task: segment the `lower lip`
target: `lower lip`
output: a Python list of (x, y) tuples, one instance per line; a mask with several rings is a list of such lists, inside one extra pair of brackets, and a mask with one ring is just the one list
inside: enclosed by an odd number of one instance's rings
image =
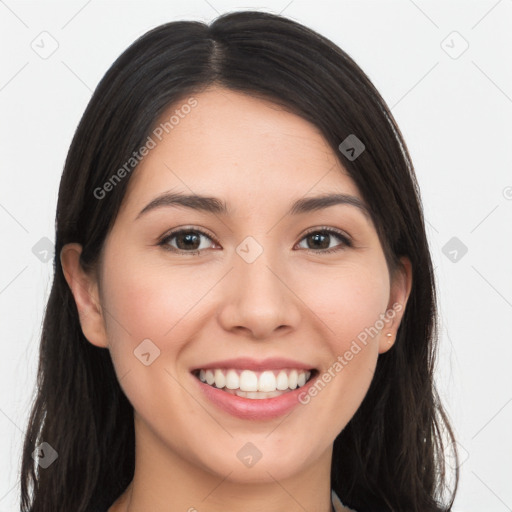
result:
[(222, 410), (232, 415), (243, 419), (254, 420), (265, 420), (279, 417), (289, 412), (295, 407), (299, 405), (303, 405), (299, 400), (299, 395), (305, 395), (316, 379), (318, 375), (316, 375), (312, 378), (303, 386), (273, 398), (259, 399), (251, 399), (236, 396), (202, 382), (196, 376), (191, 375), (198, 384), (201, 390), (207, 398)]

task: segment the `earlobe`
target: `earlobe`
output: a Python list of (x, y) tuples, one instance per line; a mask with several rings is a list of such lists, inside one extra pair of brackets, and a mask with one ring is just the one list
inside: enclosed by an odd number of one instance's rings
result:
[(386, 314), (386, 320), (379, 343), (379, 353), (387, 352), (395, 343), (398, 329), (401, 323), (406, 307), (412, 287), (412, 265), (409, 259), (404, 256), (400, 258), (400, 265), (395, 271), (392, 278), (390, 297)]
[(107, 348), (108, 346), (103, 316), (101, 307), (96, 279), (85, 271), (80, 262), (80, 257), (82, 250), (82, 246), (77, 243), (71, 243), (65, 245), (62, 249), (60, 255), (60, 261), (64, 275), (75, 301), (79, 315), (81, 327), (85, 337), (94, 345), (103, 348)]

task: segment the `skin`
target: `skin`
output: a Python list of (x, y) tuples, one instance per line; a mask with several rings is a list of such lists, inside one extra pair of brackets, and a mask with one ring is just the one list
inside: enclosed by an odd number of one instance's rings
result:
[[(120, 385), (134, 407), (136, 463), (134, 480), (108, 512), (219, 511), (330, 511), (330, 473), (333, 441), (354, 415), (369, 388), (379, 354), (391, 349), (411, 289), (411, 262), (402, 257), (402, 267), (391, 276), (373, 223), (356, 207), (342, 204), (300, 215), (285, 215), (294, 199), (335, 191), (363, 198), (319, 131), (305, 120), (263, 100), (221, 88), (211, 88), (195, 96), (199, 103), (145, 157), (134, 172), (116, 222), (105, 243), (98, 281), (79, 266), (80, 244), (68, 244), (61, 251), (61, 263), (78, 308), (83, 333), (92, 345), (109, 348)], [(404, 306), (307, 405), (299, 405), (287, 416), (272, 420), (248, 421), (223, 412), (203, 396), (189, 370), (207, 362), (234, 357), (294, 357), (325, 373), (365, 328), (371, 326), (396, 303)], [(227, 201), (233, 215), (226, 216), (167, 206), (150, 211), (136, 220), (138, 213), (155, 197), (166, 191), (211, 195)], [(201, 236), (201, 256), (187, 254), (176, 237), (166, 242), (182, 253), (168, 251), (157, 242), (173, 228), (182, 227), (206, 230), (213, 238)], [(351, 236), (353, 248), (332, 234), (325, 245), (341, 249), (327, 255), (305, 235), (306, 229), (334, 227)], [(263, 253), (251, 264), (239, 256), (235, 249), (249, 235), (263, 247)], [(132, 352), (147, 337), (159, 348), (160, 356), (147, 367)], [(235, 455), (249, 441), (261, 451), (263, 457), (249, 469)], [(168, 119), (176, 105), (164, 117)]]

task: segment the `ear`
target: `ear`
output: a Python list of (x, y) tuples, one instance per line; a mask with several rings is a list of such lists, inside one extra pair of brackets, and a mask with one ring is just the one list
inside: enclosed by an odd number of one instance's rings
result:
[(385, 353), (393, 346), (396, 340), (397, 332), (404, 314), (412, 286), (412, 266), (410, 260), (405, 256), (400, 258), (400, 263), (393, 273), (391, 279), (391, 284), (390, 297), (384, 320), (385, 324), (380, 336), (379, 345), (379, 353)]
[(82, 245), (75, 243), (71, 243), (65, 245), (62, 249), (60, 255), (61, 264), (65, 278), (70, 288), (75, 300), (79, 315), (81, 327), (84, 335), (91, 344), (103, 348), (108, 348), (106, 332), (102, 310), (100, 305), (98, 284), (95, 277), (84, 270), (80, 262), (80, 257), (82, 250)]

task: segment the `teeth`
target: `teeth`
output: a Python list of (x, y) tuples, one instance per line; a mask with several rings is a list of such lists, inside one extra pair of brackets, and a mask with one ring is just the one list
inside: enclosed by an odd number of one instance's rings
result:
[(264, 371), (260, 376), (258, 380), (258, 391), (267, 392), (276, 391), (276, 378), (273, 372), (269, 371)]
[(258, 391), (258, 376), (253, 372), (249, 370), (243, 370), (240, 375), (239, 382), (239, 389), (242, 391)]
[(226, 383), (226, 378), (222, 371), (217, 369), (214, 374), (215, 382), (215, 386), (219, 388), (221, 388), (225, 387)]
[(225, 391), (237, 391), (232, 393), (249, 398), (269, 398), (280, 395), (279, 391), (283, 391), (292, 390), (304, 386), (311, 375), (310, 371), (293, 369), (289, 370), (280, 370), (276, 371), (268, 370), (261, 372), (254, 372), (250, 370), (239, 370), (231, 369), (227, 370), (219, 369), (212, 369), (204, 370), (200, 369), (199, 374), (200, 380)]
[(239, 382), (240, 384), (238, 373), (234, 370), (229, 370), (227, 373), (226, 378), (226, 382), (225, 384), (228, 389), (239, 389)]
[(224, 390), (230, 393), (240, 397), (254, 399), (258, 399), (273, 398), (281, 395), (284, 391), (262, 392), (259, 391), (255, 392), (249, 392), (238, 390)]
[(210, 385), (214, 384), (215, 380), (214, 373), (210, 370), (206, 370), (206, 382)]
[(284, 390), (288, 389), (288, 378), (287, 374), (283, 371), (280, 371), (278, 375), (277, 374), (277, 379), (276, 386), (277, 390)]
[(293, 390), (294, 389), (297, 387), (298, 381), (298, 373), (296, 370), (292, 370), (288, 378), (288, 383), (289, 381), (288, 387)]

